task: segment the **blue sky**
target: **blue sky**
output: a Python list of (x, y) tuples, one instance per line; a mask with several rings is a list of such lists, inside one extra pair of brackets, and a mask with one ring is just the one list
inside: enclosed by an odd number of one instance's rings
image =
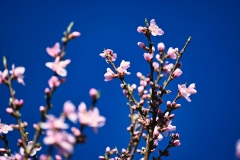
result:
[[(139, 83), (136, 74), (139, 70), (145, 74), (149, 74), (149, 67), (143, 57), (143, 51), (137, 46), (137, 42), (142, 41), (146, 43), (147, 39), (136, 31), (137, 27), (144, 25), (144, 18), (155, 19), (158, 25), (164, 30), (165, 34), (159, 37), (152, 37), (155, 45), (160, 42), (164, 42), (167, 47), (182, 48), (188, 37), (192, 35), (192, 39), (181, 61), (183, 73), (177, 80), (172, 82), (169, 87), (173, 94), (165, 96), (164, 101), (172, 100), (177, 90), (177, 83), (196, 83), (197, 94), (191, 96), (192, 102), (188, 103), (185, 99), (179, 99), (182, 107), (174, 112), (175, 116), (172, 124), (177, 126), (177, 131), (181, 136), (181, 146), (170, 150), (171, 155), (166, 159), (192, 159), (196, 160), (205, 159), (235, 159), (235, 142), (240, 138), (239, 95), (239, 49), (240, 25), (239, 21), (240, 11), (240, 3), (236, 0), (225, 1), (221, 0), (217, 1), (212, 0), (204, 1), (174, 0), (170, 1), (156, 0), (142, 1), (144, 0), (120, 1), (115, 0), (109, 1), (86, 0), (58, 1), (6, 1), (0, 0), (0, 7), (0, 47), (0, 56), (6, 55), (9, 64), (13, 63), (17, 66), (22, 66), (26, 67), (25, 80), (26, 86), (14, 83), (17, 97), (25, 100), (25, 106), (21, 109), (23, 121), (28, 121), (29, 125), (27, 130), (33, 138), (32, 124), (41, 119), (38, 111), (39, 105), (44, 105), (44, 88), (47, 87), (47, 82), (52, 73), (44, 64), (52, 60), (45, 50), (47, 46), (52, 46), (61, 39), (62, 34), (70, 22), (74, 21), (73, 30), (81, 31), (81, 36), (68, 44), (66, 58), (73, 60), (67, 69), (68, 74), (66, 83), (59, 88), (53, 98), (53, 108), (50, 113), (57, 115), (62, 111), (64, 101), (70, 100), (76, 105), (83, 101), (90, 105), (89, 89), (93, 87), (101, 90), (101, 98), (97, 104), (101, 114), (106, 117), (106, 125), (99, 129), (98, 135), (94, 133), (90, 127), (83, 131), (87, 134), (87, 144), (76, 146), (74, 159), (92, 160), (103, 154), (107, 146), (122, 148), (126, 148), (129, 140), (129, 135), (125, 128), (129, 125), (127, 100), (123, 95), (119, 80), (104, 82), (103, 75), (109, 65), (98, 55), (106, 48), (110, 48), (118, 54), (117, 65), (123, 60), (131, 61), (131, 66), (129, 70), (132, 74), (125, 79), (129, 83)], [(4, 112), (8, 104), (9, 94), (6, 86), (0, 85), (0, 119), (6, 123), (15, 123), (15, 120)], [(9, 141), (11, 149), (17, 152), (16, 141), (19, 134), (15, 131), (8, 135), (13, 137)], [(167, 139), (159, 144), (159, 150), (166, 147)], [(139, 147), (144, 145), (143, 140)], [(137, 155), (134, 159), (140, 159)]]

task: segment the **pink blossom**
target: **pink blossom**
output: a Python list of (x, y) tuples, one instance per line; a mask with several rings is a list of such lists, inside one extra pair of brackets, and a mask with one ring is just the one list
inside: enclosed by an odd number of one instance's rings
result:
[(172, 58), (172, 59), (176, 59), (177, 57), (175, 51), (176, 50), (172, 48), (172, 47), (170, 47), (167, 52), (166, 56)]
[[(115, 61), (117, 58), (117, 54), (112, 52), (114, 51), (110, 49), (107, 49), (103, 51), (104, 52), (99, 54), (102, 58), (106, 58), (107, 56), (111, 58), (111, 61)], [(106, 60), (107, 62), (107, 59)]]
[(50, 88), (57, 87), (61, 84), (61, 82), (58, 77), (54, 76), (53, 76), (49, 79), (48, 83), (50, 87)]
[(144, 86), (139, 86), (138, 88), (138, 92), (141, 93), (144, 91)]
[(165, 50), (165, 46), (164, 43), (160, 42), (162, 43), (158, 43), (157, 47), (160, 52)]
[(167, 127), (165, 128), (167, 128), (163, 133), (163, 134), (166, 138), (168, 134), (168, 132), (172, 132), (176, 130), (176, 126), (173, 126), (171, 125), (172, 121), (171, 120), (166, 122)]
[(139, 26), (137, 29), (138, 32), (141, 33), (146, 33), (147, 28), (145, 27)]
[(98, 91), (94, 88), (91, 88), (89, 92), (89, 95), (92, 97), (96, 97), (98, 95)]
[(42, 122), (40, 123), (40, 127), (43, 129), (53, 129), (51, 130), (60, 129), (68, 129), (69, 125), (68, 127), (68, 124), (64, 123), (64, 119), (60, 118), (59, 119), (55, 118), (56, 117), (52, 115), (48, 115), (47, 122)]
[(106, 121), (105, 117), (101, 116), (100, 116), (98, 108), (95, 107), (91, 110), (87, 111), (86, 104), (83, 102), (81, 102), (78, 108), (79, 112), (78, 113), (78, 117), (81, 124), (87, 125), (95, 129), (96, 132), (97, 130), (98, 129), (96, 128), (101, 127), (105, 125), (105, 121)]
[(144, 55), (143, 55), (145, 60), (148, 62), (150, 62), (153, 57), (153, 54), (148, 53), (144, 53)]
[(124, 75), (125, 74), (130, 75), (130, 72), (127, 72), (127, 70), (130, 66), (130, 62), (128, 61), (122, 60), (121, 64), (120, 62), (120, 67), (117, 68), (117, 69), (119, 73), (120, 74)]
[(71, 101), (67, 101), (64, 103), (63, 110), (63, 114), (71, 121), (75, 123), (76, 123), (77, 119), (77, 115), (75, 111), (75, 106)]
[(179, 77), (183, 72), (182, 73), (181, 69), (177, 68), (173, 73), (174, 78), (175, 77)]
[(160, 28), (158, 26), (155, 21), (155, 19), (152, 19), (150, 22), (149, 30), (150, 30), (152, 35), (155, 36), (159, 35), (160, 36), (164, 34), (164, 31)]
[(23, 67), (17, 67), (16, 69), (14, 63), (12, 66), (12, 70), (10, 70), (10, 74), (11, 74), (15, 77), (16, 77), (18, 82), (24, 85), (25, 85), (24, 81), (23, 80), (23, 75), (25, 71), (25, 68)]
[[(38, 151), (39, 151), (43, 148), (41, 146), (39, 147), (34, 147), (30, 154), (30, 156), (34, 156), (37, 152)], [(29, 151), (32, 147), (33, 141), (29, 141), (26, 147), (27, 147), (27, 148)], [(21, 156), (22, 155), (24, 155), (24, 150), (22, 146), (20, 149)]]
[(195, 87), (195, 83), (191, 83), (193, 84), (190, 84), (188, 88), (186, 88), (186, 84), (178, 85), (178, 88), (179, 92), (181, 95), (182, 96), (189, 102), (191, 102), (190, 98), (188, 97), (192, 94), (196, 94), (198, 92), (194, 89)]
[(0, 120), (0, 133), (7, 134), (8, 132), (13, 130), (14, 129), (10, 126), (2, 123), (1, 122)]
[(171, 62), (169, 65), (167, 61), (163, 68), (165, 72), (170, 73), (168, 72), (172, 72), (171, 71), (174, 66)]
[(55, 155), (55, 159), (58, 160), (62, 160), (62, 157), (59, 155)]
[(46, 52), (51, 56), (55, 58), (56, 58), (61, 51), (60, 47), (60, 43), (58, 42), (57, 41), (53, 47), (48, 47), (46, 48)]
[(176, 139), (177, 140), (173, 140), (173, 142), (172, 142), (174, 146), (180, 146), (181, 143), (180, 140)]
[(163, 135), (162, 137), (161, 133), (158, 132), (158, 128), (159, 127), (155, 126), (154, 131), (154, 135), (157, 135), (157, 140), (160, 141), (163, 139)]
[(104, 74), (105, 80), (105, 81), (109, 81), (112, 80), (115, 74), (110, 68), (107, 68), (107, 72)]
[(154, 68), (154, 69), (156, 72), (159, 68), (159, 63), (155, 62), (152, 63), (152, 64)]
[(63, 77), (67, 76), (67, 72), (65, 68), (66, 68), (66, 66), (72, 61), (69, 59), (62, 61), (60, 61), (60, 57), (59, 56), (57, 57), (56, 58), (54, 62), (47, 62), (45, 65), (49, 68), (55, 72), (59, 75)]
[(0, 83), (4, 82), (6, 79), (8, 75), (8, 70), (6, 68), (2, 73), (0, 70)]
[(71, 154), (72, 153), (74, 148), (73, 145), (74, 144), (76, 140), (74, 136), (70, 134), (65, 131), (58, 131), (48, 130), (46, 133), (46, 135), (48, 136), (44, 137), (43, 142), (47, 145), (55, 145), (58, 149), (58, 153), (61, 153), (61, 155), (67, 154)]

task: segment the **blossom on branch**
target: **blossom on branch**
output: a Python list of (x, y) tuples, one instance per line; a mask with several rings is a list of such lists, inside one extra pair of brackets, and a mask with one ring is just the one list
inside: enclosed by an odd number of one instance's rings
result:
[(12, 74), (16, 79), (17, 77), (17, 81), (22, 84), (25, 85), (24, 81), (23, 80), (23, 75), (25, 71), (25, 68), (23, 67), (17, 67), (16, 69), (14, 64), (12, 64), (12, 70), (10, 70), (10, 74)]
[(195, 87), (195, 83), (191, 83), (193, 84), (190, 84), (188, 88), (186, 88), (186, 84), (178, 85), (178, 89), (181, 96), (182, 96), (189, 102), (191, 102), (191, 99), (188, 97), (192, 94), (196, 94), (198, 92), (194, 89)]
[(62, 61), (60, 61), (60, 57), (59, 56), (57, 57), (56, 58), (54, 62), (47, 62), (45, 65), (49, 68), (54, 71), (59, 75), (63, 77), (67, 76), (67, 72), (65, 68), (66, 68), (66, 66), (72, 61), (69, 59)]

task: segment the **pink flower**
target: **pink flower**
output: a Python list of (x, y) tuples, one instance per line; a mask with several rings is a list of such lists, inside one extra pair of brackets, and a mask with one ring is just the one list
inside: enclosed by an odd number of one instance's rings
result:
[(61, 84), (61, 82), (58, 77), (54, 76), (53, 76), (49, 79), (48, 83), (50, 87), (50, 88), (57, 87)]
[(75, 105), (70, 101), (66, 101), (64, 104), (63, 109), (63, 113), (68, 119), (74, 123), (76, 123), (77, 119), (77, 115), (75, 111)]
[(117, 69), (119, 73), (120, 74), (124, 75), (125, 74), (130, 75), (130, 72), (127, 72), (127, 70), (130, 66), (130, 62), (128, 61), (121, 60), (123, 61), (120, 63), (120, 67), (117, 68)]
[(60, 43), (58, 42), (57, 41), (53, 47), (48, 47), (46, 48), (46, 52), (51, 56), (55, 58), (56, 58), (61, 51), (60, 47)]
[(148, 62), (150, 62), (153, 57), (153, 54), (148, 53), (144, 53), (144, 55), (143, 55), (145, 60)]
[(8, 75), (8, 70), (6, 68), (2, 73), (0, 70), (0, 83), (4, 82), (6, 79)]
[(167, 128), (163, 133), (163, 134), (166, 138), (168, 134), (168, 132), (172, 132), (176, 130), (176, 126), (173, 126), (171, 125), (172, 121), (171, 120), (166, 122), (167, 127), (165, 128)]
[(40, 127), (43, 129), (53, 129), (51, 130), (60, 129), (68, 129), (69, 125), (68, 127), (68, 124), (64, 123), (64, 119), (60, 118), (59, 119), (55, 118), (56, 117), (52, 115), (48, 115), (47, 122), (42, 122), (40, 123)]
[(152, 63), (152, 64), (154, 68), (154, 69), (156, 72), (159, 68), (159, 63), (155, 62)]
[(48, 130), (46, 133), (47, 136), (43, 139), (43, 142), (47, 145), (54, 145), (58, 148), (58, 152), (62, 154), (61, 155), (67, 154), (71, 154), (72, 153), (74, 148), (73, 145), (74, 144), (76, 140), (74, 136), (70, 134), (65, 131), (56, 131)]
[(178, 88), (179, 92), (181, 95), (182, 96), (189, 102), (191, 102), (190, 98), (188, 97), (192, 94), (196, 94), (198, 92), (194, 89), (195, 87), (195, 83), (191, 83), (193, 84), (190, 84), (188, 88), (186, 88), (186, 84), (178, 85)]
[[(111, 58), (112, 61), (115, 61), (117, 57), (117, 54), (112, 52), (114, 51), (110, 49), (106, 49), (106, 51), (105, 49), (103, 53), (100, 53), (100, 55), (102, 58), (106, 58), (107, 56)], [(107, 59), (106, 60), (107, 62)]]
[(170, 47), (167, 52), (166, 56), (172, 58), (172, 59), (176, 59), (177, 57), (175, 51), (176, 50), (172, 48), (172, 47)]
[(159, 127), (155, 126), (154, 131), (154, 136), (155, 134), (157, 136), (157, 140), (160, 141), (163, 139), (163, 135), (162, 137), (161, 133), (158, 132), (158, 128)]
[(168, 72), (172, 72), (171, 71), (174, 66), (172, 63), (168, 64), (168, 62), (166, 62), (163, 68), (165, 72), (170, 73)]
[(10, 74), (11, 74), (15, 77), (16, 77), (18, 82), (24, 85), (25, 85), (24, 81), (23, 80), (23, 75), (25, 71), (25, 68), (23, 67), (17, 67), (16, 69), (14, 63), (12, 66), (12, 70), (10, 70)]
[(115, 74), (110, 68), (107, 68), (107, 72), (104, 74), (105, 80), (105, 81), (109, 81), (112, 80)]
[(173, 73), (173, 75), (175, 78), (180, 76), (183, 72), (182, 73), (181, 69), (177, 68)]
[(13, 129), (11, 126), (4, 124), (2, 124), (0, 121), (0, 133), (6, 134), (10, 131), (14, 130)]
[(86, 104), (83, 102), (81, 102), (78, 108), (79, 112), (78, 113), (78, 117), (81, 124), (87, 125), (95, 129), (96, 132), (97, 130), (98, 129), (96, 128), (101, 127), (105, 125), (105, 121), (106, 121), (105, 117), (101, 116), (100, 116), (98, 108), (95, 107), (91, 110), (87, 111)]
[(63, 77), (67, 76), (67, 72), (65, 68), (65, 67), (72, 61), (68, 59), (63, 61), (60, 61), (60, 57), (59, 56), (57, 57), (56, 58), (54, 62), (47, 62), (45, 65), (49, 68), (55, 72), (59, 75)]
[(160, 42), (162, 43), (158, 43), (157, 47), (159, 51), (164, 51), (165, 50), (165, 46), (164, 43)]
[[(42, 149), (41, 145), (40, 147), (35, 147), (30, 154), (30, 156), (33, 156), (37, 153), (36, 152), (41, 150)], [(33, 141), (29, 141), (26, 147), (28, 147), (26, 148), (30, 150), (32, 147)], [(22, 146), (20, 149), (20, 154), (23, 155), (24, 155), (24, 150)]]
[(150, 30), (152, 35), (155, 36), (159, 35), (160, 36), (164, 34), (164, 31), (160, 28), (158, 26), (155, 21), (155, 19), (152, 19), (150, 22), (149, 30)]

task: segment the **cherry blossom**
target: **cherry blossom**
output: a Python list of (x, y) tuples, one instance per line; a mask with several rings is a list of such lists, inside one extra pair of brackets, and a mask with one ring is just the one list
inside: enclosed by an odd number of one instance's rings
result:
[(0, 73), (0, 83), (4, 82), (6, 79), (8, 75), (8, 70), (6, 69), (2, 72), (1, 70)]
[(155, 36), (159, 35), (160, 36), (164, 34), (164, 31), (160, 28), (158, 26), (155, 21), (155, 19), (152, 19), (150, 22), (149, 30), (150, 30), (152, 35)]
[(87, 125), (95, 129), (96, 132), (97, 128), (101, 127), (105, 125), (105, 121), (106, 121), (105, 117), (101, 116), (100, 116), (98, 108), (95, 107), (91, 110), (87, 111), (87, 108), (85, 103), (83, 102), (81, 102), (78, 108), (78, 114), (79, 122), (84, 125)]
[(56, 58), (54, 62), (47, 62), (45, 65), (49, 68), (54, 71), (59, 75), (63, 77), (67, 76), (67, 72), (65, 68), (71, 61), (70, 59), (64, 60), (65, 61), (60, 61), (60, 57), (59, 56), (57, 57)]
[(106, 62), (107, 60), (106, 56), (107, 58), (107, 56), (111, 58), (111, 61), (115, 61), (117, 57), (117, 54), (112, 52), (114, 51), (110, 49), (105, 49), (107, 50), (103, 51), (104, 52), (99, 54), (102, 58), (106, 58)]
[(53, 47), (48, 47), (46, 48), (46, 52), (51, 56), (55, 58), (58, 56), (61, 51), (60, 47), (60, 43), (58, 42), (57, 41)]
[(64, 104), (63, 109), (63, 114), (70, 120), (75, 123), (76, 123), (77, 119), (77, 113), (75, 112), (75, 108), (74, 104), (70, 101), (66, 101)]
[(186, 88), (186, 84), (178, 85), (178, 89), (181, 96), (182, 96), (189, 102), (191, 102), (191, 99), (188, 97), (192, 94), (196, 94), (198, 92), (194, 89), (195, 87), (195, 83), (191, 83), (193, 84), (190, 84), (188, 88)]
[(14, 129), (10, 126), (2, 123), (1, 122), (0, 120), (0, 133), (7, 134), (8, 132), (13, 130)]
[(17, 77), (17, 81), (22, 84), (25, 85), (24, 81), (23, 80), (23, 75), (25, 71), (25, 68), (23, 67), (16, 67), (16, 69), (14, 64), (12, 64), (12, 70), (10, 70), (10, 74), (12, 74), (16, 79)]
[(55, 118), (56, 117), (52, 115), (48, 115), (47, 122), (42, 122), (40, 123), (40, 127), (43, 129), (53, 129), (51, 130), (60, 129), (68, 129), (69, 125), (68, 127), (68, 124), (64, 123), (64, 119), (60, 118), (59, 119)]
[[(41, 150), (42, 149), (41, 145), (40, 147), (37, 147), (33, 148), (33, 149), (30, 154), (30, 156), (34, 156), (36, 153), (36, 152)], [(29, 141), (26, 147), (27, 147), (27, 148), (29, 151), (32, 147), (33, 141)], [(24, 148), (22, 147), (21, 146), (20, 151), (21, 155), (24, 155)]]

